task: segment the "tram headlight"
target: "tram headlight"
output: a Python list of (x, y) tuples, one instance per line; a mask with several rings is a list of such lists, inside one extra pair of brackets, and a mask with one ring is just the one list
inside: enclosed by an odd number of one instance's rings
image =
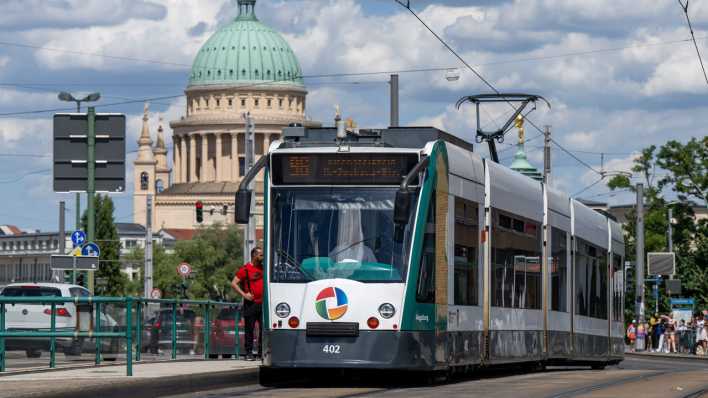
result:
[(382, 318), (389, 319), (395, 315), (395, 308), (392, 304), (388, 303), (384, 303), (379, 306), (378, 311)]
[(278, 304), (277, 303), (275, 310), (276, 315), (281, 318), (285, 318), (290, 315), (290, 306), (286, 303), (282, 302)]

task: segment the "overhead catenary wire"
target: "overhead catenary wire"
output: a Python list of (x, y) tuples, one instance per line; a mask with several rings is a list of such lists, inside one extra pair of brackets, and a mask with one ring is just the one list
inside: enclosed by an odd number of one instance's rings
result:
[(585, 192), (595, 186), (599, 183), (604, 180), (605, 176), (604, 175), (597, 179), (596, 181), (577, 192), (572, 195), (572, 197), (576, 197), (582, 193)]
[[(408, 10), (429, 32), (435, 36), (438, 41), (442, 44), (461, 62), (470, 70), (487, 86), (494, 92), (497, 94), (501, 94), (501, 92), (485, 78), (461, 56), (431, 28), (424, 22), (410, 6), (410, 0), (405, 3), (401, 0), (393, 0), (397, 3)], [(568, 153), (574, 158), (579, 161), (579, 163), (596, 173), (603, 176), (603, 174), (592, 167), (569, 152), (561, 145), (556, 141), (551, 138), (551, 141), (562, 150)], [(531, 120), (525, 117), (526, 121), (534, 127), (538, 132), (542, 134), (545, 132)], [(517, 109), (509, 100), (505, 101), (516, 111)]]
[(692, 26), (688, 12), (689, 0), (685, 0), (685, 5), (681, 0), (677, 0), (683, 11), (685, 15), (690, 32), (693, 43), (695, 48), (704, 77), (707, 85), (708, 83), (708, 75), (706, 72), (700, 52), (697, 44)]

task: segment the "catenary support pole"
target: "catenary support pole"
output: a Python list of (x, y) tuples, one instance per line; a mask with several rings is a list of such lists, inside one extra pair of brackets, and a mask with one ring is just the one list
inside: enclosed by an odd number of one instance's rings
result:
[[(88, 242), (94, 242), (95, 238), (95, 205), (94, 201), (95, 189), (95, 140), (96, 136), (95, 127), (95, 107), (88, 107), (87, 122), (88, 120), (88, 144), (87, 165), (88, 173), (87, 206), (87, 238)], [(94, 295), (94, 272), (88, 271), (88, 290)]]
[(153, 256), (152, 233), (152, 212), (153, 198), (151, 194), (148, 194), (146, 198), (147, 203), (146, 206), (146, 231), (145, 240), (144, 263), (144, 297), (149, 299), (153, 288)]
[[(644, 294), (644, 214), (643, 197), (644, 191), (642, 183), (638, 183), (636, 187), (636, 207), (637, 211), (636, 230), (636, 287), (635, 291), (636, 299), (635, 308), (637, 321), (641, 324), (645, 321)], [(645, 348), (637, 346), (637, 349)], [(639, 339), (637, 339), (637, 345), (639, 344)]]
[(390, 77), (390, 127), (399, 127), (399, 74), (391, 74)]
[(546, 124), (544, 134), (544, 159), (543, 182), (548, 185), (551, 171), (551, 146), (550, 148), (551, 140), (551, 126)]
[[(245, 170), (244, 175), (247, 175), (249, 170), (254, 166), (255, 160), (255, 127), (252, 116), (248, 113), (244, 114), (245, 122)], [(251, 202), (250, 206), (251, 212), (249, 217), (249, 221), (244, 232), (244, 249), (243, 253), (244, 259), (249, 258), (251, 249), (255, 246), (255, 219), (254, 215), (255, 205), (255, 195), (251, 195)], [(254, 188), (254, 184), (252, 180), (247, 189), (253, 192)]]

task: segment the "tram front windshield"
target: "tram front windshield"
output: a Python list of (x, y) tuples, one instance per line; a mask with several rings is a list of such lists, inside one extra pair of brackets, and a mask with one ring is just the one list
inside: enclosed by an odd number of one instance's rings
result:
[(271, 282), (299, 283), (324, 279), (343, 278), (368, 283), (402, 282), (405, 277), (412, 221), (404, 228), (399, 227), (399, 235), (404, 239), (394, 239), (396, 228), (393, 221), (393, 213), (396, 188), (315, 187), (278, 189), (273, 190), (272, 223), (272, 257)]

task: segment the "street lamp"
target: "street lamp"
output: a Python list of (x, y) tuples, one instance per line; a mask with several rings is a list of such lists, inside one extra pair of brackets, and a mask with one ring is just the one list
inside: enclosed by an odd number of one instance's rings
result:
[(92, 93), (81, 99), (78, 99), (68, 92), (63, 91), (58, 94), (58, 99), (62, 101), (71, 102), (76, 102), (77, 106), (77, 112), (80, 112), (80, 106), (81, 102), (94, 102), (100, 100), (100, 93), (96, 92)]

